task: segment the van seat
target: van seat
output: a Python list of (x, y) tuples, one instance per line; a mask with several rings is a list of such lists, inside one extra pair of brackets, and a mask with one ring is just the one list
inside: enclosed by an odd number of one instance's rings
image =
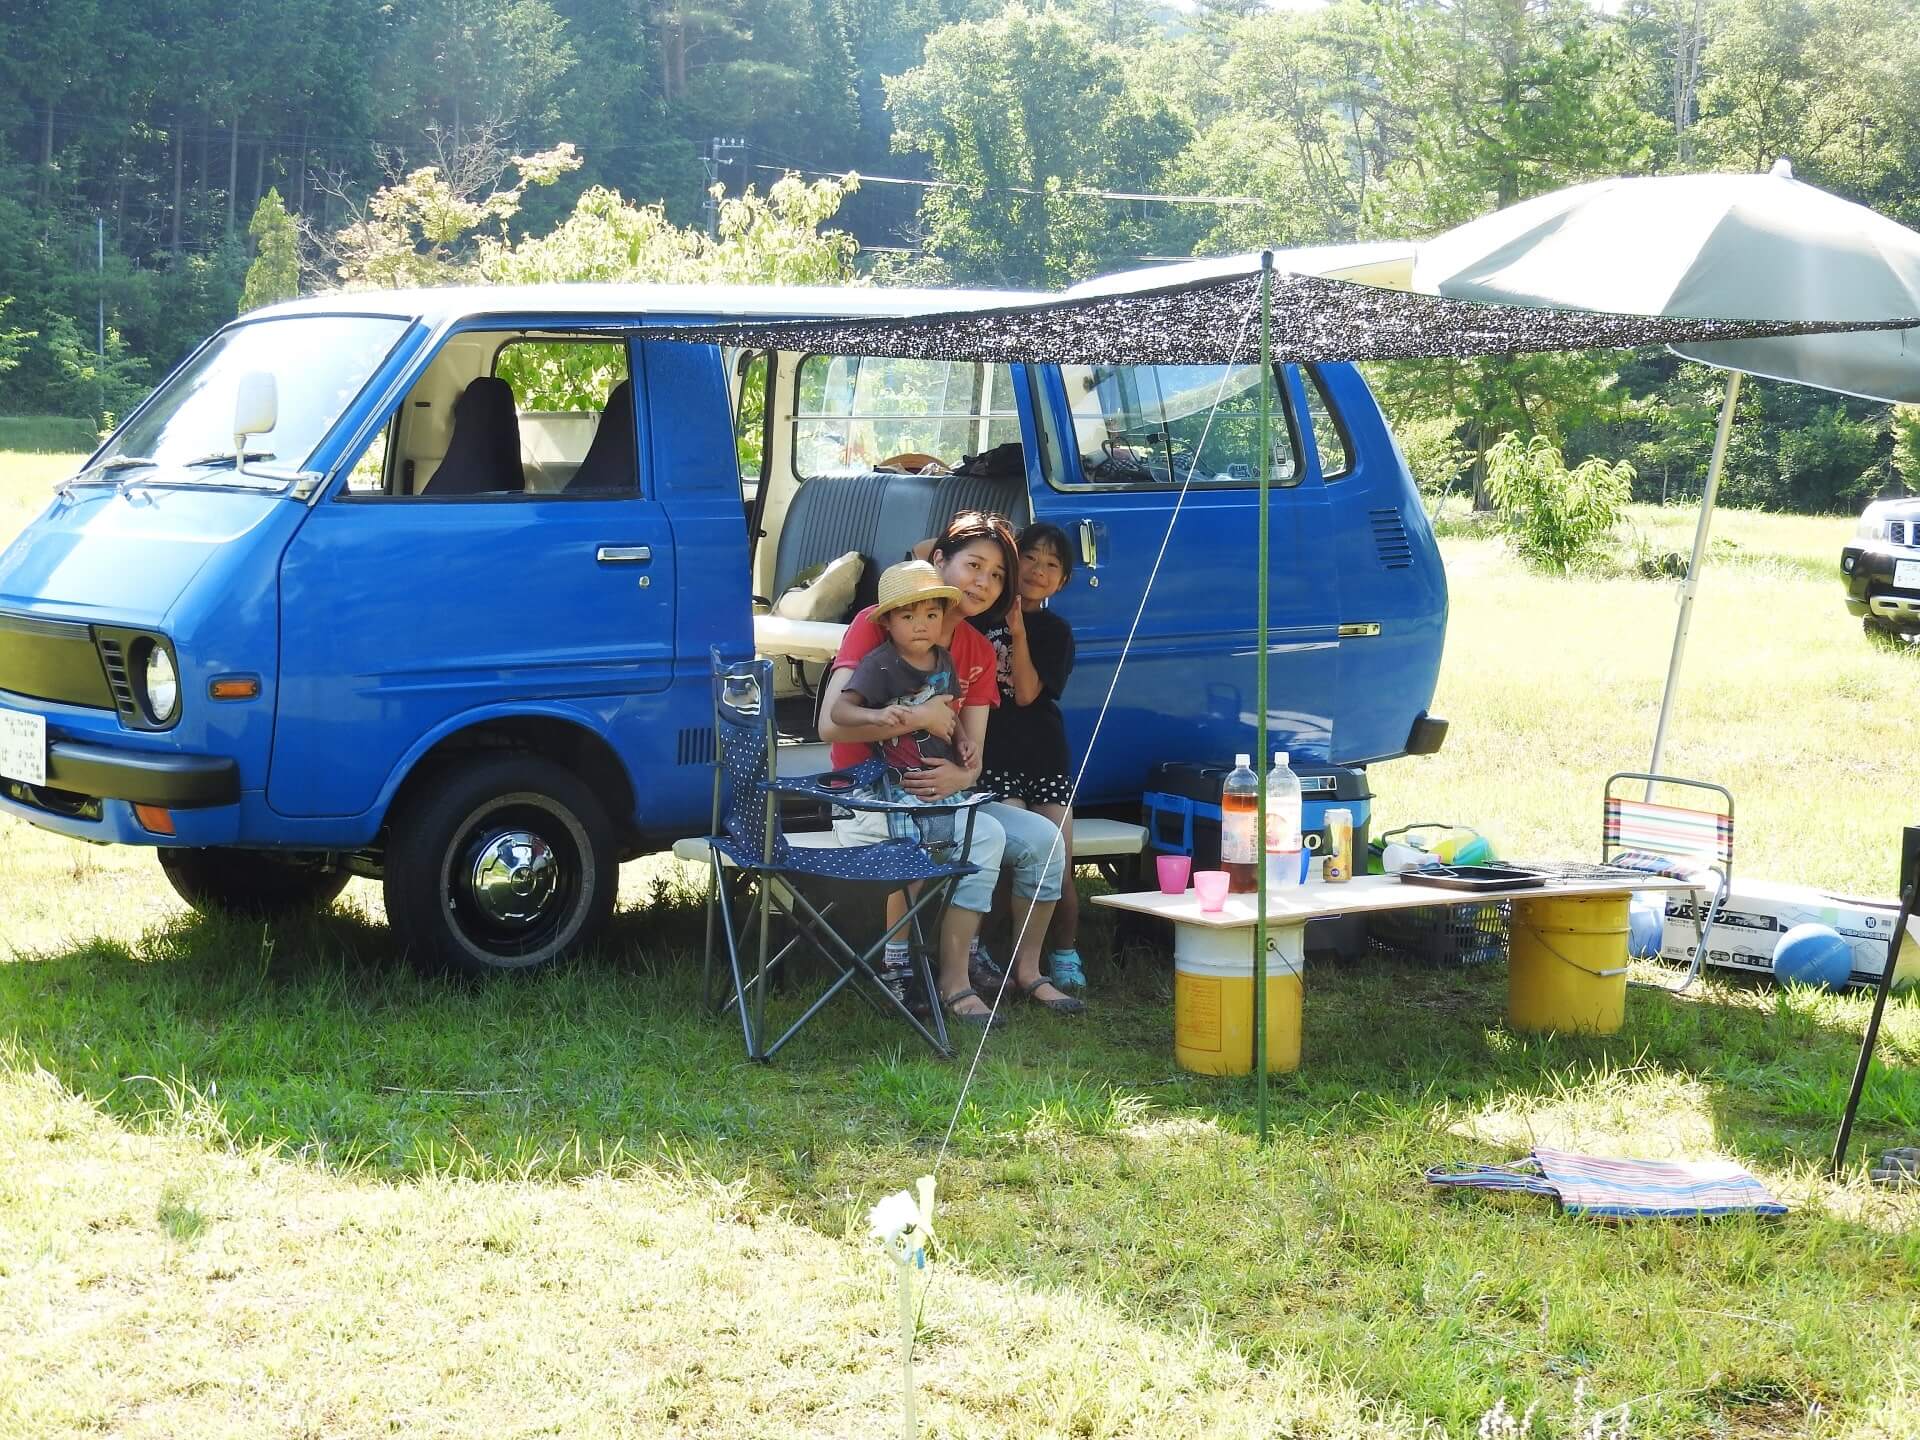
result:
[(870, 472), (816, 477), (802, 483), (788, 510), (778, 540), (772, 596), (777, 598), (794, 584), (796, 575), (851, 550), (858, 550), (868, 562), (855, 598), (855, 609), (874, 603), (880, 571), (904, 558), (913, 545), (938, 533), (955, 513), (968, 509), (994, 510), (1007, 515), (1017, 528), (1025, 524), (1029, 509), (1024, 479)]

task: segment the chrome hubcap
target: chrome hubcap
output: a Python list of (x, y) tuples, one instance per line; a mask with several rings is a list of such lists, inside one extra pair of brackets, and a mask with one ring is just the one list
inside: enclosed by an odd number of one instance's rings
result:
[(551, 847), (539, 836), (529, 831), (515, 830), (488, 835), (478, 846), (470, 873), (470, 888), (478, 912), (491, 923), (506, 928), (528, 928), (543, 920), (559, 889), (559, 866)]

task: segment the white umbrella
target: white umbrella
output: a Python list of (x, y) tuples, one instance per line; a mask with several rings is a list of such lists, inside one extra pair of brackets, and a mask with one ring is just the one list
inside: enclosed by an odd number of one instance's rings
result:
[[(1768, 174), (1677, 175), (1607, 180), (1564, 189), (1481, 217), (1417, 247), (1411, 288), (1454, 298), (1630, 314), (1792, 321), (1876, 320), (1920, 315), (1920, 234), (1863, 207), (1794, 180), (1784, 159)], [(1920, 402), (1920, 331), (1898, 330), (1677, 345), (1675, 353), (1730, 370), (1686, 579), (1649, 770), (1658, 773), (1741, 377), (1744, 372), (1886, 401)]]

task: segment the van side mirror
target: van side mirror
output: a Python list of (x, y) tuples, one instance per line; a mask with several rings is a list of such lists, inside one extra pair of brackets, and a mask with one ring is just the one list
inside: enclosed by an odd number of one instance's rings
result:
[(245, 473), (246, 443), (249, 436), (270, 433), (277, 424), (277, 383), (271, 372), (251, 371), (242, 375), (238, 382), (233, 425), (236, 473)]

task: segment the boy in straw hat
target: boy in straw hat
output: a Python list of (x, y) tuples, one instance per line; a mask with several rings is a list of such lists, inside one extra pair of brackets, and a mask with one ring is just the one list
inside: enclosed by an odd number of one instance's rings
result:
[[(913, 559), (890, 567), (880, 577), (877, 601), (869, 617), (888, 637), (862, 659), (833, 706), (832, 719), (839, 726), (875, 724), (899, 727), (912, 725), (914, 708), (936, 701), (954, 704), (962, 695), (951, 654), (939, 641), (948, 605), (959, 599), (959, 591), (943, 581), (933, 564)], [(872, 742), (876, 753), (896, 770), (918, 769), (928, 760), (959, 758), (954, 745), (924, 729), (909, 729), (893, 738)]]

